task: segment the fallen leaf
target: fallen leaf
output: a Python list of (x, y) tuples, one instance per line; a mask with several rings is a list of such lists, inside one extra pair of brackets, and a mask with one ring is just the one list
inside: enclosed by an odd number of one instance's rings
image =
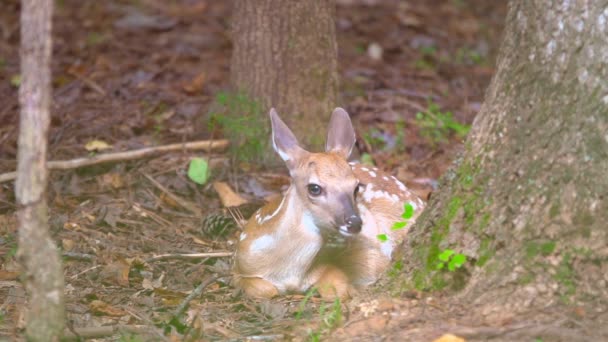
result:
[(187, 93), (193, 95), (191, 94), (196, 94), (201, 92), (203, 88), (206, 78), (206, 77), (205, 73), (201, 72), (195, 77), (187, 83), (182, 86), (183, 90)]
[(101, 181), (103, 185), (109, 186), (114, 189), (119, 189), (124, 187), (125, 183), (124, 178), (123, 178), (121, 173), (115, 172), (105, 173), (101, 178)]
[(111, 147), (113, 146), (104, 141), (100, 140), (91, 140), (85, 144), (85, 149), (90, 152), (101, 151), (109, 149), (113, 148)]
[(73, 248), (75, 244), (75, 243), (73, 240), (69, 239), (62, 239), (62, 247), (64, 251), (71, 251)]
[(0, 270), (0, 280), (3, 281), (17, 280), (20, 274), (19, 272), (15, 272), (3, 270)]
[(218, 194), (221, 202), (224, 207), (237, 207), (248, 202), (248, 201), (243, 198), (232, 190), (228, 184), (224, 182), (214, 182), (213, 185), (214, 188)]
[(209, 172), (208, 163), (206, 159), (202, 158), (192, 158), (190, 162), (187, 174), (190, 179), (196, 183), (202, 185), (206, 183), (209, 177)]
[(99, 275), (101, 282), (107, 284), (113, 285), (117, 285), (127, 287), (129, 286), (129, 275), (131, 264), (127, 260), (123, 259), (119, 259), (103, 267)]
[(92, 313), (96, 315), (118, 317), (123, 316), (128, 314), (127, 312), (119, 308), (113, 306), (100, 300), (94, 300), (89, 304), (89, 308)]
[(432, 342), (466, 342), (466, 340), (452, 334), (445, 334), (443, 335), (437, 339), (436, 339)]

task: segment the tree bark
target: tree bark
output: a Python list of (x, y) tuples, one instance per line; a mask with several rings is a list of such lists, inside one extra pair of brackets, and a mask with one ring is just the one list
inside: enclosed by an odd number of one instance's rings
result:
[(29, 296), (29, 306), (26, 318), (26, 335), (29, 341), (58, 341), (64, 326), (64, 310), (63, 299), (64, 284), (62, 268), (57, 248), (49, 235), (46, 198), (47, 174), (46, 162), (49, 119), (51, 79), (50, 64), (52, 43), (51, 34), (52, 0), (23, 0), (21, 12), (21, 62), (22, 78), (19, 95), (21, 109), (18, 148), (18, 173), (15, 185), (15, 192), (18, 205), (19, 227), (19, 247), (18, 256), (25, 269), (24, 283)]
[[(497, 71), (487, 92), (485, 101), (466, 142), (464, 154), (443, 179), (443, 185), (412, 231), (402, 262), (406, 273), (389, 283), (400, 290), (414, 286), (420, 289), (432, 290), (450, 287), (459, 290), (457, 297), (473, 305), (487, 316), (499, 318), (554, 304), (576, 305), (595, 310), (608, 307), (608, 176), (608, 1), (569, 1), (515, 0), (510, 3), (503, 42), (497, 64)], [(438, 255), (447, 248), (468, 256), (468, 262), (456, 272), (437, 269)]]
[(274, 107), (285, 118), (288, 125), (294, 128), (296, 134), (306, 145), (318, 147), (325, 143), (325, 129), (330, 115), (336, 104), (338, 89), (337, 60), (337, 45), (335, 35), (335, 4), (332, 0), (310, 1), (288, 0), (236, 0), (234, 4), (233, 25), (232, 33), (234, 46), (231, 64), (231, 80), (234, 88), (262, 104), (265, 114), (270, 107)]

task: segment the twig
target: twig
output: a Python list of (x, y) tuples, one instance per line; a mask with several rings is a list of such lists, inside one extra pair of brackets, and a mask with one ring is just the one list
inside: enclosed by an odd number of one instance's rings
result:
[[(217, 152), (225, 150), (229, 144), (228, 140), (204, 140), (185, 143), (180, 143), (139, 149), (135, 150), (121, 152), (100, 154), (92, 157), (77, 158), (69, 160), (51, 161), (47, 162), (47, 168), (51, 170), (65, 170), (83, 167), (102, 163), (124, 161), (139, 159), (157, 154), (175, 151), (186, 150), (202, 150), (208, 152)], [(0, 183), (10, 181), (16, 179), (16, 172), (9, 172), (0, 175)]]
[(206, 253), (202, 253), (182, 254), (163, 254), (151, 257), (145, 260), (146, 262), (150, 262), (162, 260), (177, 259), (183, 260), (200, 259), (212, 257), (229, 257), (234, 254), (231, 252), (210, 252)]
[(95, 258), (95, 256), (89, 254), (73, 252), (64, 252), (63, 254), (62, 252), (62, 257), (70, 259), (85, 261), (92, 262)]
[(83, 274), (98, 268), (102, 266), (103, 265), (97, 265), (86, 269), (85, 270), (74, 275), (69, 278), (71, 279), (75, 279), (79, 276)]
[(194, 298), (200, 296), (205, 288), (222, 276), (220, 275), (218, 276), (214, 276), (210, 277), (203, 281), (189, 294), (175, 310), (173, 316), (175, 317), (179, 317), (183, 315), (189, 304)]
[(169, 197), (181, 206), (186, 209), (190, 211), (197, 216), (201, 217), (201, 210), (194, 204), (189, 202), (174, 194), (165, 187), (150, 176), (142, 172), (143, 175), (152, 183)]
[(80, 328), (73, 328), (73, 332), (68, 329), (64, 331), (63, 339), (72, 341), (77, 340), (96, 338), (111, 336), (120, 332), (124, 332), (143, 335), (147, 335), (151, 334), (154, 327), (143, 325), (114, 325), (112, 326), (86, 327)]

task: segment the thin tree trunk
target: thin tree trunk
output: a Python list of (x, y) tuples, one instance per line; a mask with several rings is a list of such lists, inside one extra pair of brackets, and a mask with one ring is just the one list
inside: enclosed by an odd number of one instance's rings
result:
[(319, 147), (325, 143), (325, 127), (332, 111), (336, 105), (338, 88), (337, 63), (337, 47), (335, 35), (335, 3), (331, 0), (311, 1), (289, 0), (236, 0), (234, 4), (233, 25), (232, 31), (234, 46), (232, 58), (231, 80), (234, 88), (262, 104), (266, 112), (271, 107), (275, 107), (305, 144)]
[(51, 75), (50, 70), (51, 48), (51, 23), (53, 0), (23, 0), (21, 12), (21, 61), (22, 77), (19, 96), (21, 106), (17, 176), (15, 184), (15, 192), (19, 210), (19, 250), (18, 255), (25, 269), (24, 283), (29, 295), (29, 306), (26, 318), (26, 336), (30, 341), (57, 341), (61, 335), (64, 325), (64, 284), (62, 268), (57, 248), (49, 235), (46, 198), (47, 174), (46, 164), (47, 150), (47, 137), (49, 122)]
[[(552, 304), (576, 304), (588, 312), (607, 311), (608, 302), (608, 120), (608, 1), (565, 1), (519, 0), (511, 2), (496, 74), (486, 95), (486, 99), (467, 140), (465, 154), (443, 180), (444, 184), (412, 232), (402, 262), (408, 272), (391, 283), (397, 288), (410, 287), (431, 290), (449, 287), (461, 290), (458, 296), (492, 319), (509, 319), (526, 310), (543, 308)], [(458, 271), (437, 270), (438, 255), (447, 248), (465, 254), (469, 261)]]

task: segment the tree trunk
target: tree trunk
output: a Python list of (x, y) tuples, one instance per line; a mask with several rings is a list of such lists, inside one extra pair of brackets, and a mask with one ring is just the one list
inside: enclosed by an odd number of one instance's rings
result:
[(310, 1), (288, 0), (236, 0), (234, 4), (233, 25), (232, 31), (234, 46), (231, 65), (231, 79), (233, 87), (238, 91), (261, 103), (265, 114), (270, 107), (274, 107), (306, 145), (317, 147), (322, 146), (325, 141), (325, 129), (330, 115), (336, 104), (338, 87), (337, 64), (337, 47), (335, 35), (335, 4), (332, 0)]
[[(457, 297), (473, 305), (486, 315), (498, 319), (554, 304), (583, 306), (587, 313), (608, 305), (608, 279), (608, 142), (608, 1), (567, 1), (517, 0), (510, 3), (504, 38), (497, 64), (497, 72), (486, 94), (486, 99), (467, 140), (464, 154), (443, 179), (443, 186), (413, 229), (402, 262), (407, 272), (390, 283), (400, 290), (413, 286), (421, 289), (432, 290), (452, 287), (459, 290)], [(455, 272), (437, 269), (439, 254), (448, 248), (468, 256), (466, 264)]]
[(15, 185), (15, 194), (19, 209), (19, 259), (23, 264), (25, 272), (24, 283), (29, 296), (29, 306), (26, 318), (26, 334), (29, 341), (57, 341), (61, 335), (64, 325), (64, 288), (63, 273), (57, 248), (49, 235), (46, 198), (47, 175), (46, 158), (49, 120), (51, 76), (50, 68), (51, 50), (51, 23), (53, 0), (23, 0), (21, 12), (21, 60), (22, 78), (19, 95), (21, 109), (18, 148), (18, 173)]

